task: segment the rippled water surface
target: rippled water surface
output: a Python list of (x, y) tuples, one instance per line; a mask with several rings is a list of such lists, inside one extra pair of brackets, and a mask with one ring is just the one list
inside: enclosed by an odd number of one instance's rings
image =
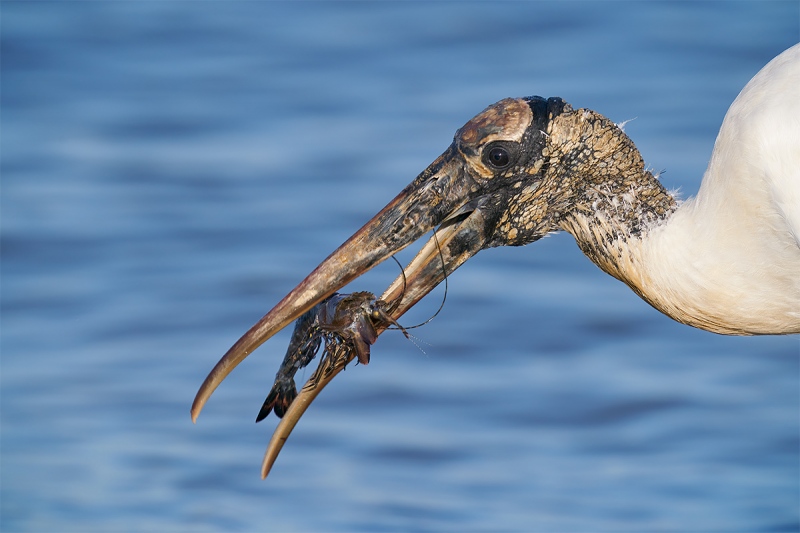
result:
[[(485, 106), (505, 96), (555, 95), (623, 122), (651, 166), (685, 196), (696, 192), (725, 109), (760, 66), (799, 39), (798, 2), (681, 3), (585, 2), (280, 3), (276, 2), (2, 2), (2, 14), (2, 506), (0, 529), (10, 531), (794, 531), (800, 527), (800, 379), (797, 337), (730, 338), (679, 325), (659, 314), (584, 258), (568, 235), (556, 235), (528, 247), (484, 251), (451, 276), (445, 309), (427, 326), (414, 330), (419, 348), (396, 333), (381, 336), (369, 367), (352, 366), (321, 395), (289, 440), (268, 481), (260, 481), (257, 468), (275, 422), (253, 423), (289, 340), (285, 331), (241, 364), (215, 394), (195, 426), (188, 407), (204, 376), (232, 342), (449, 145), (454, 131)], [(398, 272), (388, 262), (352, 288), (379, 292)], [(438, 290), (404, 320), (407, 324), (427, 318), (442, 300)]]

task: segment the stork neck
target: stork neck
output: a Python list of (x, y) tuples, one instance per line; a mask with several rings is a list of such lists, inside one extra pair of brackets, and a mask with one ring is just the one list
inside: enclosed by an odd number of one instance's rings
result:
[[(567, 166), (561, 179), (569, 179), (570, 172), (582, 174), (583, 189), (573, 206), (559, 222), (559, 226), (573, 235), (582, 251), (601, 269), (623, 282), (652, 306), (679, 322), (717, 333), (732, 334), (800, 333), (800, 284), (797, 269), (800, 252), (791, 233), (785, 229), (775, 230), (779, 217), (770, 212), (750, 209), (750, 204), (768, 193), (742, 169), (722, 166), (716, 149), (699, 195), (679, 204), (644, 166), (638, 151), (630, 140), (615, 126), (603, 135), (591, 135), (581, 153), (604, 154), (605, 164), (583, 157), (571, 157), (582, 164)], [(743, 184), (739, 193), (723, 185), (732, 181)], [(606, 148), (605, 136), (612, 140), (613, 149), (610, 154)], [(757, 205), (767, 206), (766, 199)]]
[(611, 179), (616, 186), (592, 187), (585, 193), (583, 201), (561, 221), (560, 227), (572, 234), (583, 253), (605, 272), (630, 286), (637, 294), (660, 310), (666, 312), (658, 302), (658, 294), (653, 294), (645, 275), (650, 267), (642, 264), (641, 249), (658, 234), (660, 229), (666, 227), (679, 207), (677, 202), (651, 173), (641, 168), (637, 179)]
[(638, 293), (643, 294), (621, 260), (628, 248), (628, 243), (643, 239), (654, 228), (665, 224), (678, 207), (677, 201), (645, 167), (640, 153), (630, 138), (615, 124), (604, 116), (590, 110), (580, 109), (555, 118), (549, 131), (552, 154), (550, 181), (561, 185), (558, 189), (569, 188), (568, 201), (555, 208), (557, 225), (573, 235), (582, 251), (605, 272), (629, 284)]
[[(574, 192), (571, 204), (562, 213), (557, 225), (572, 234), (581, 250), (605, 272), (625, 283), (642, 298), (657, 309), (678, 321), (717, 331), (725, 330), (714, 323), (708, 324), (704, 317), (709, 315), (702, 302), (693, 301), (692, 290), (707, 273), (697, 273), (679, 262), (686, 260), (680, 242), (681, 238), (691, 240), (693, 220), (677, 216), (683, 209), (652, 173), (647, 170), (638, 149), (619, 127), (603, 116), (588, 110), (579, 110), (557, 118), (551, 131), (551, 140), (560, 161), (552, 166), (559, 182), (568, 184)], [(680, 235), (669, 247), (663, 244), (669, 242), (676, 226), (681, 226)], [(684, 219), (682, 224), (674, 225), (675, 217)], [(696, 276), (690, 280), (678, 279), (685, 275)]]

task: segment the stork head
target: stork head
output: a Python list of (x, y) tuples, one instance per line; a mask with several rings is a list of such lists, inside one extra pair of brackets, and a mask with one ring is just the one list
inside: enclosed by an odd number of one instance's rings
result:
[(222, 358), (203, 383), (192, 406), (192, 418), (196, 418), (211, 393), (233, 368), (263, 342), (322, 300), (368, 270), (433, 230), (435, 234), (406, 270), (404, 288), (397, 282), (381, 297), (392, 304), (394, 319), (412, 306), (454, 270), (481, 249), (498, 246), (528, 244), (561, 227), (572, 212), (582, 209), (583, 201), (596, 176), (602, 174), (602, 158), (614, 156), (618, 143), (602, 142), (610, 124), (625, 142), (628, 138), (604, 117), (590, 111), (574, 110), (560, 98), (529, 97), (502, 100), (490, 106), (458, 130), (450, 147), (415, 179), (393, 200), (327, 258), (238, 341)]

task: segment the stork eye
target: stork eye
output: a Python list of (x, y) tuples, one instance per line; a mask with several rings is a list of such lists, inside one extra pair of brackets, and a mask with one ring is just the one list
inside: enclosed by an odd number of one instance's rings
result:
[(503, 170), (511, 166), (515, 159), (516, 151), (505, 144), (509, 143), (498, 144), (500, 143), (492, 143), (485, 148), (483, 157), (484, 163), (491, 168), (498, 170)]
[(493, 166), (500, 167), (505, 167), (509, 162), (509, 156), (508, 151), (500, 147), (496, 147), (491, 149), (488, 156), (490, 162)]

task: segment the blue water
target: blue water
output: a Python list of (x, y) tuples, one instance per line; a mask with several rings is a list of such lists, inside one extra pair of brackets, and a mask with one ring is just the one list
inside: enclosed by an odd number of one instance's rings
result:
[[(381, 336), (368, 367), (352, 366), (326, 389), (291, 436), (268, 481), (258, 479), (260, 457), (276, 422), (253, 423), (289, 340), (285, 331), (246, 360), (216, 392), (195, 426), (189, 419), (189, 404), (206, 374), (228, 346), (319, 262), (446, 148), (455, 130), (487, 105), (505, 96), (559, 96), (623, 122), (652, 168), (665, 169), (664, 182), (687, 197), (696, 191), (722, 117), (740, 88), (764, 63), (800, 38), (798, 2), (679, 3), (589, 2), (290, 3), (266, 2), (1, 2), (2, 31), (2, 313), (0, 531), (72, 531), (797, 531), (800, 527), (800, 343), (796, 337), (731, 338), (703, 332), (669, 321), (588, 262), (566, 234), (527, 247), (484, 251), (451, 277), (445, 308), (429, 325), (415, 331), (420, 350), (397, 333)], [(351, 288), (379, 292), (398, 272), (388, 263)], [(424, 320), (440, 305), (439, 290), (403, 321)]]

